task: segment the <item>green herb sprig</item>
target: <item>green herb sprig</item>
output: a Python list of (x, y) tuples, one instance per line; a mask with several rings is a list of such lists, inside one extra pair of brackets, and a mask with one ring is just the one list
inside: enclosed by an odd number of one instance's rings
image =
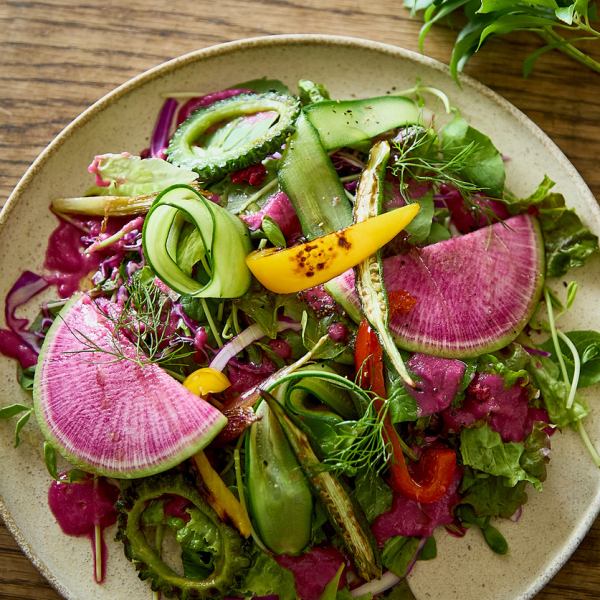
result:
[(419, 35), (419, 47), (423, 50), (425, 39), (433, 25), (450, 17), (458, 16), (465, 23), (456, 38), (450, 61), (450, 70), (456, 80), (471, 56), (476, 52), (492, 37), (518, 31), (529, 31), (538, 35), (546, 44), (527, 56), (523, 64), (523, 74), (526, 78), (532, 71), (537, 60), (547, 52), (556, 49), (595, 72), (600, 72), (600, 63), (577, 47), (580, 42), (600, 40), (600, 32), (591, 24), (597, 15), (596, 4), (588, 0), (431, 0), (404, 0), (404, 5), (414, 13), (422, 10), (424, 22)]

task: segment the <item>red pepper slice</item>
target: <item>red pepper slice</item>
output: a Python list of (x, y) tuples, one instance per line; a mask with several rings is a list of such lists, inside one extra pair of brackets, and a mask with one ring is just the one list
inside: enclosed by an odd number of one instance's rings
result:
[[(453, 480), (456, 469), (456, 452), (448, 448), (426, 448), (419, 461), (419, 469), (424, 475), (420, 482), (413, 479), (407, 467), (399, 437), (387, 414), (384, 424), (384, 430), (392, 449), (392, 459), (390, 467), (390, 482), (392, 489), (413, 500), (423, 503), (432, 503), (443, 497)], [(370, 326), (367, 320), (363, 320), (358, 329), (355, 346), (355, 367), (359, 375), (359, 383), (364, 389), (369, 389), (380, 398), (386, 398), (385, 379), (383, 369), (383, 352), (376, 333)], [(383, 401), (375, 399), (375, 407), (379, 412), (383, 407)]]

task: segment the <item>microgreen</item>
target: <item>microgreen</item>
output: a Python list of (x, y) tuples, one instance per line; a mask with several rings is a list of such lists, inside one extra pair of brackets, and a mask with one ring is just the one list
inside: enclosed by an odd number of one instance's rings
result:
[(527, 57), (523, 65), (523, 74), (526, 78), (531, 72), (538, 58), (548, 51), (556, 49), (596, 72), (600, 72), (600, 63), (577, 47), (580, 42), (590, 40), (600, 41), (600, 32), (591, 25), (591, 19), (596, 17), (596, 5), (589, 0), (542, 1), (486, 0), (404, 0), (404, 4), (413, 14), (422, 10), (424, 22), (419, 35), (419, 45), (422, 51), (425, 39), (434, 24), (446, 21), (459, 14), (467, 20), (456, 38), (450, 61), (451, 73), (456, 80), (468, 61), (491, 37), (505, 35), (515, 31), (528, 31), (536, 34), (546, 43)]

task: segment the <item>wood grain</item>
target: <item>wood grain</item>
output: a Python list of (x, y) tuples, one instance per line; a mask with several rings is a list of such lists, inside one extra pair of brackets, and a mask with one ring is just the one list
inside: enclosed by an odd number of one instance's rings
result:
[[(0, 4), (0, 201), (1, 205), (30, 163), (58, 132), (92, 102), (125, 80), (167, 59), (201, 47), (251, 36), (290, 33), (326, 33), (365, 37), (415, 50), (419, 24), (401, 7), (401, 0), (260, 0), (204, 2), (145, 0), (116, 1), (4, 0)], [(548, 133), (578, 169), (596, 196), (600, 195), (600, 171), (597, 167), (600, 145), (600, 78), (556, 52), (543, 56), (530, 80), (521, 78), (521, 60), (541, 44), (534, 36), (524, 34), (493, 41), (471, 63), (466, 71), (508, 99)], [(600, 598), (600, 521), (596, 522), (581, 546), (552, 582), (538, 596), (538, 600), (573, 600)], [(18, 549), (10, 534), (0, 525), (0, 599), (23, 600), (55, 600), (59, 598)], [(427, 40), (426, 53), (446, 62), (454, 35), (453, 31), (436, 27)], [(591, 46), (587, 49), (598, 57), (599, 51)]]

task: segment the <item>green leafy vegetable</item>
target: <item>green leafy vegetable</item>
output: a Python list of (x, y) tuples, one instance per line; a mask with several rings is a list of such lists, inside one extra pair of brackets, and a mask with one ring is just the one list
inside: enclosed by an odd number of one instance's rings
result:
[(420, 540), (414, 537), (395, 536), (386, 541), (382, 553), (382, 562), (385, 567), (401, 578), (405, 577), (409, 566), (414, 558), (419, 546)]
[(477, 526), (480, 530), (487, 544), (495, 553), (503, 555), (508, 552), (508, 543), (499, 530), (490, 524), (490, 517), (481, 517), (477, 516), (471, 507), (467, 505), (462, 505), (457, 508), (455, 513), (464, 526)]
[(365, 469), (360, 472), (355, 479), (354, 484), (354, 497), (363, 510), (370, 524), (380, 515), (390, 510), (393, 498), (392, 492), (389, 486), (372, 469)]
[(197, 174), (190, 170), (178, 167), (158, 158), (150, 158), (144, 159), (124, 153), (125, 154), (106, 154), (96, 158), (97, 173), (100, 178), (110, 185), (104, 186), (95, 186), (88, 190), (88, 195), (103, 196), (140, 196), (158, 192), (174, 184), (191, 184), (198, 178)]
[(48, 441), (44, 441), (43, 448), (45, 463), (48, 472), (52, 478), (56, 480), (58, 479), (57, 462), (56, 452), (54, 448)]
[(431, 536), (426, 541), (422, 548), (420, 553), (418, 559), (425, 561), (435, 559), (437, 556), (437, 546), (436, 542), (435, 537)]
[(189, 508), (187, 511), (191, 519), (176, 531), (176, 539), (182, 549), (182, 559), (185, 577), (203, 579), (207, 578), (215, 569), (215, 557), (219, 555), (220, 545), (219, 532), (210, 519), (201, 511), (195, 508)]
[(493, 431), (487, 424), (480, 427), (462, 430), (460, 438), (460, 448), (464, 464), (485, 473), (506, 478), (508, 485), (513, 486), (520, 481), (530, 481), (539, 491), (541, 488), (541, 482), (538, 476), (525, 470), (520, 462), (525, 450), (524, 444), (515, 442), (503, 443), (499, 433)]
[(263, 217), (261, 228), (266, 237), (271, 244), (276, 247), (282, 248), (286, 247), (286, 240), (281, 230), (275, 221), (269, 216)]
[(441, 137), (443, 156), (448, 161), (454, 159), (468, 147), (473, 148), (468, 161), (457, 171), (468, 180), (475, 184), (478, 188), (485, 191), (491, 195), (497, 197), (501, 196), (504, 189), (505, 177), (504, 163), (501, 155), (492, 142), (489, 137), (470, 126), (460, 114), (456, 113), (453, 120), (441, 130)]
[(473, 54), (479, 50), (492, 36), (509, 34), (514, 31), (530, 31), (538, 35), (547, 44), (528, 55), (523, 66), (523, 73), (526, 78), (531, 72), (537, 59), (546, 52), (555, 49), (560, 51), (594, 71), (600, 72), (600, 63), (577, 47), (578, 42), (585, 40), (599, 40), (600, 32), (592, 27), (590, 20), (596, 16), (596, 6), (588, 0), (483, 0), (404, 0), (404, 5), (413, 12), (424, 11), (424, 23), (419, 36), (419, 44), (422, 51), (425, 38), (433, 25), (459, 13), (467, 20), (456, 38), (450, 61), (450, 68), (455, 79)]
[[(581, 367), (578, 387), (587, 387), (600, 382), (600, 333), (595, 331), (587, 330), (567, 332), (565, 334), (571, 341), (574, 345), (581, 359)], [(563, 340), (559, 341), (567, 371), (570, 379), (572, 379), (574, 367), (572, 356)], [(551, 353), (550, 359), (558, 364), (558, 363), (551, 338), (544, 343), (541, 348)]]
[(528, 368), (534, 383), (541, 393), (544, 404), (552, 422), (560, 427), (564, 427), (575, 424), (587, 416), (588, 410), (582, 400), (575, 397), (575, 401), (571, 408), (566, 409), (566, 402), (569, 395), (569, 386), (562, 380), (558, 365), (547, 357), (535, 357)]
[(434, 210), (433, 193), (429, 192), (415, 201), (420, 205), (420, 211), (410, 224), (404, 229), (409, 235), (408, 242), (414, 245), (423, 244), (430, 236), (433, 223)]
[(481, 474), (468, 469), (464, 475), (460, 490), (463, 495), (461, 503), (470, 505), (477, 516), (484, 517), (488, 516), (495, 517), (510, 518), (527, 500), (527, 495), (525, 489), (527, 484), (524, 480), (511, 487), (505, 478), (501, 477)]
[(581, 266), (586, 262), (589, 257), (598, 251), (598, 239), (581, 221), (574, 210), (567, 208), (562, 194), (550, 192), (555, 183), (546, 176), (535, 191), (528, 197), (520, 199), (509, 193), (504, 194), (504, 200), (513, 214), (534, 208), (537, 212), (544, 240), (546, 260), (546, 277), (558, 277), (564, 275), (569, 269)]

